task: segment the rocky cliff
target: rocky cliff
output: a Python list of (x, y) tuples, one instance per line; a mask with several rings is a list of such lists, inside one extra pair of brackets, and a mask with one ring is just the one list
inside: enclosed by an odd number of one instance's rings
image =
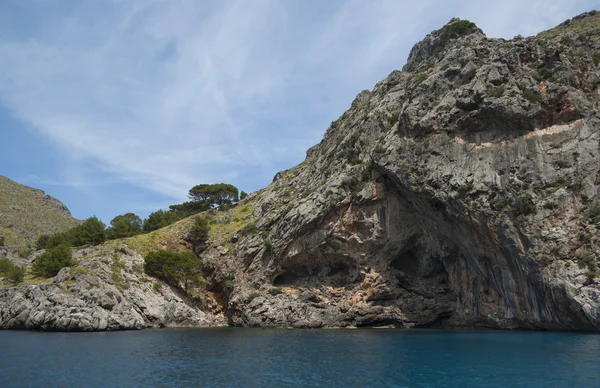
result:
[(85, 331), (139, 329), (155, 326), (224, 326), (226, 322), (221, 311), (215, 310), (215, 306), (202, 301), (209, 301), (208, 297), (200, 298), (196, 295), (187, 295), (145, 275), (143, 270), (144, 260), (142, 256), (119, 244), (110, 243), (103, 246), (80, 249), (74, 252), (75, 266), (62, 269), (55, 278), (44, 281), (26, 281), (27, 284), (16, 287), (0, 287), (0, 328), (75, 331)]
[[(277, 175), (273, 184), (253, 198), (258, 234), (241, 238), (228, 260), (236, 282), (228, 307), (230, 324), (251, 326), (274, 325), (309, 327), (337, 326), (470, 327), (598, 330), (600, 326), (598, 247), (600, 144), (600, 14), (592, 11), (532, 38), (488, 39), (472, 22), (454, 20), (413, 47), (403, 71), (395, 71), (369, 91), (361, 92), (347, 112), (329, 127), (322, 142), (308, 151), (305, 163)], [(221, 269), (221, 260), (215, 252), (206, 254), (206, 261)]]
[[(600, 13), (589, 12), (531, 38), (490, 39), (472, 23), (455, 19), (414, 46), (403, 70), (393, 72), (370, 91), (360, 92), (349, 110), (331, 125), (320, 144), (310, 149), (303, 164), (277, 174), (271, 186), (253, 194), (231, 211), (205, 214), (211, 221), (210, 239), (202, 255), (205, 267), (206, 287), (194, 302), (169, 290), (160, 295), (139, 271), (140, 253), (154, 249), (190, 249), (185, 240), (191, 221), (185, 220), (165, 230), (119, 242), (119, 248), (90, 248), (89, 258), (82, 252), (79, 263), (93, 272), (97, 286), (89, 282), (85, 270), (63, 269), (52, 284), (6, 288), (0, 292), (0, 327), (71, 329), (82, 315), (94, 320), (91, 329), (130, 328), (164, 324), (212, 325), (224, 323), (240, 326), (331, 327), (384, 326), (407, 327), (477, 327), (596, 331), (600, 329), (599, 231), (600, 139)], [(122, 249), (116, 266), (108, 262), (102, 249)], [(36, 315), (53, 308), (63, 311), (72, 305), (76, 309), (38, 319)], [(114, 298), (107, 305), (101, 293), (111, 292)], [(117, 285), (124, 276), (131, 291)], [(166, 306), (169, 299), (174, 303), (148, 313), (150, 306)], [(177, 308), (181, 313), (165, 314)]]

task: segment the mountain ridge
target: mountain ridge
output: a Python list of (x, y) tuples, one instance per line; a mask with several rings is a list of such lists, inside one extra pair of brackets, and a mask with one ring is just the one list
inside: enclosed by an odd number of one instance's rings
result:
[(5, 248), (13, 252), (29, 247), (33, 247), (37, 238), (44, 234), (50, 234), (67, 230), (77, 225), (80, 221), (73, 218), (69, 210), (62, 202), (48, 195), (44, 191), (20, 184), (6, 177), (0, 175), (0, 235), (5, 237)]

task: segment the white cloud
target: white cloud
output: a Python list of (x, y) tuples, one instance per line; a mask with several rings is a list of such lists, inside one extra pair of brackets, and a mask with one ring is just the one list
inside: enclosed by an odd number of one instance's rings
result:
[[(233, 181), (246, 174), (256, 174), (257, 180), (275, 172), (275, 166), (299, 161), (308, 147), (319, 141), (328, 122), (343, 112), (357, 92), (372, 85), (393, 70), (402, 67), (412, 43), (456, 15), (476, 21), (491, 36), (509, 36), (536, 32), (573, 15), (572, 9), (586, 6), (585, 2), (534, 1), (468, 2), (333, 1), (329, 2), (229, 1), (225, 2), (117, 0), (99, 5), (87, 1), (73, 9), (52, 10), (53, 18), (47, 19), (25, 38), (0, 38), (0, 101), (20, 118), (61, 145), (65, 153), (94, 161), (103, 173), (175, 198), (182, 198), (189, 187), (200, 182)], [(84, 186), (91, 172), (71, 162), (64, 173), (78, 187)], [(51, 12), (41, 6), (31, 7), (31, 13)]]

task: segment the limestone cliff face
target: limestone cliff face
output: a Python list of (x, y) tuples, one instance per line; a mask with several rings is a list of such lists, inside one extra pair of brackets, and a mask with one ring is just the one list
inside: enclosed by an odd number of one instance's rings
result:
[(63, 269), (51, 284), (0, 289), (0, 327), (100, 330), (165, 325), (209, 325), (323, 327), (387, 326), (406, 327), (478, 327), (600, 331), (600, 282), (598, 276), (600, 201), (600, 13), (590, 12), (532, 38), (490, 39), (472, 23), (455, 19), (414, 46), (403, 71), (395, 71), (369, 91), (360, 92), (350, 108), (327, 131), (322, 142), (309, 150), (303, 164), (277, 174), (271, 186), (251, 195), (231, 211), (205, 214), (211, 221), (210, 239), (201, 255), (205, 266), (206, 289), (193, 301), (140, 273), (141, 253), (150, 249), (189, 249), (184, 232), (194, 223), (188, 219), (150, 236), (123, 240), (117, 249), (106, 246), (79, 252), (79, 267)]
[(204, 254), (206, 262), (236, 280), (228, 304), (229, 321), (232, 325), (257, 326), (272, 325), (310, 327), (337, 326), (478, 327), (600, 330), (600, 311), (598, 271), (598, 193), (600, 162), (600, 14), (591, 12), (532, 38), (489, 39), (470, 22), (454, 20), (413, 48), (404, 71), (396, 71), (369, 91), (360, 92), (350, 109), (329, 127), (322, 142), (308, 151), (305, 163), (277, 175), (272, 185), (249, 199), (255, 206), (258, 233), (239, 238), (232, 254), (224, 258), (215, 249)]

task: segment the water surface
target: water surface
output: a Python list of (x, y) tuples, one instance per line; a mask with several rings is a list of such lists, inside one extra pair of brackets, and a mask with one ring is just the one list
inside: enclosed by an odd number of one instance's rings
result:
[(102, 333), (53, 333), (10, 331), (0, 331), (0, 387), (346, 387), (600, 387), (600, 335), (590, 334), (533, 332), (396, 330), (300, 330), (223, 328), (219, 329), (173, 329)]

